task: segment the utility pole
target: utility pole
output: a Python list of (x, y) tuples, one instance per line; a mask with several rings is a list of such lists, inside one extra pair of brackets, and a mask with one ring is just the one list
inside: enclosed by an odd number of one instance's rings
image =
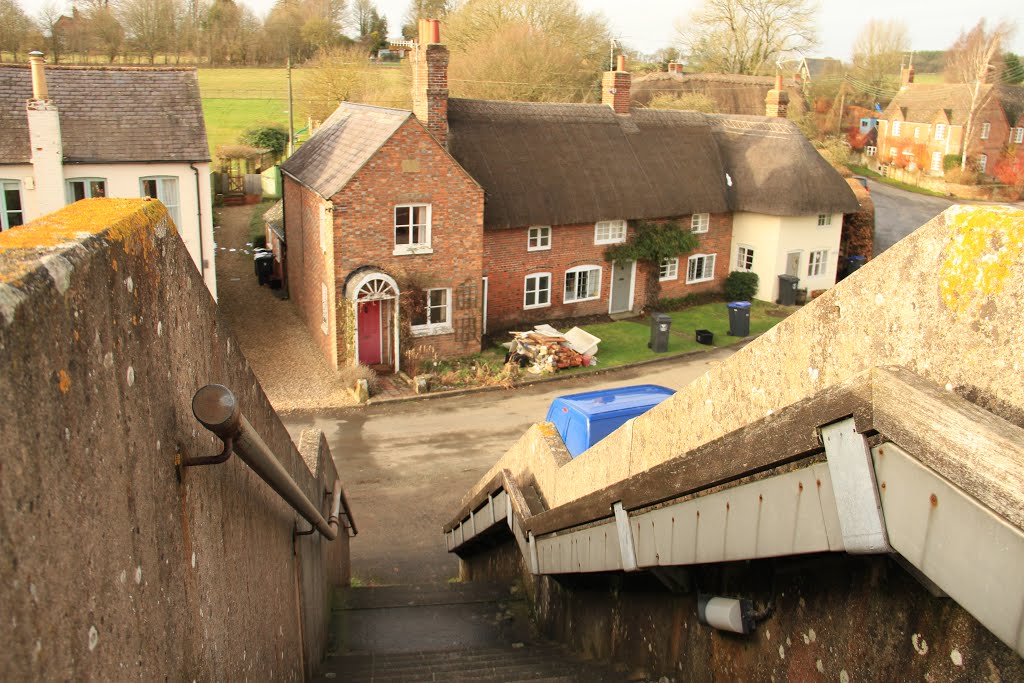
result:
[(292, 66), (290, 50), (290, 41), (289, 44), (287, 62), (288, 102), (289, 135), (287, 151), (290, 158), (294, 150), (294, 114), (293, 97), (292, 74)]
[(610, 38), (610, 53), (609, 70), (614, 72), (615, 68), (615, 56), (614, 52), (617, 42), (615, 38)]

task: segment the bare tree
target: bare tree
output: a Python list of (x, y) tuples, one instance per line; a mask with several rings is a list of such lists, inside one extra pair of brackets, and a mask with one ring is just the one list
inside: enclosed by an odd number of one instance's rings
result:
[(373, 0), (353, 0), (351, 7), (351, 20), (354, 25), (360, 38), (368, 35), (372, 30), (373, 17), (377, 10)]
[(0, 0), (0, 58), (4, 52), (10, 52), (13, 60), (17, 61), (19, 52), (21, 52), (31, 31), (32, 25), (31, 21), (15, 0)]
[(89, 29), (96, 46), (107, 58), (109, 63), (113, 63), (120, 52), (125, 38), (125, 31), (112, 10), (107, 5), (89, 11)]
[(904, 55), (910, 48), (908, 26), (903, 21), (871, 19), (864, 26), (853, 43), (853, 76), (876, 92), (880, 89), (887, 89), (893, 86), (900, 76), (899, 71)]
[(154, 64), (156, 53), (170, 49), (175, 31), (176, 0), (122, 0), (119, 4), (120, 18), (129, 39), (136, 49), (146, 54), (150, 64)]
[(54, 64), (59, 63), (64, 48), (65, 38), (61, 29), (59, 22), (63, 15), (62, 8), (54, 0), (50, 0), (41, 6), (36, 15), (37, 23), (47, 40), (47, 46), (50, 58)]
[(759, 74), (773, 71), (781, 56), (787, 53), (807, 51), (817, 45), (815, 5), (812, 0), (704, 0), (703, 7), (693, 13), (687, 23), (677, 22), (677, 31), (682, 44), (689, 53), (690, 61), (700, 65), (704, 71), (747, 74)]
[(970, 107), (964, 129), (962, 148), (961, 169), (965, 171), (967, 164), (968, 148), (976, 133), (978, 115), (986, 103), (992, 88), (982, 88), (1000, 69), (1001, 46), (1013, 35), (1015, 27), (1014, 23), (1005, 20), (998, 23), (990, 30), (986, 30), (985, 19), (981, 19), (969, 32), (962, 31), (957, 40), (947, 52), (946, 73), (948, 81), (972, 84)]
[(333, 112), (340, 102), (345, 101), (408, 109), (411, 105), (407, 79), (396, 79), (384, 70), (367, 68), (365, 48), (354, 44), (343, 47), (336, 47), (322, 51), (307, 64), (306, 75), (300, 82), (298, 96), (303, 113), (314, 121), (322, 121)]
[(451, 48), (450, 87), (456, 96), (539, 101), (593, 101), (600, 72), (606, 67), (610, 35), (603, 16), (582, 11), (576, 0), (475, 0), (463, 4), (449, 14), (441, 36)]
[(401, 31), (403, 38), (410, 40), (417, 38), (417, 26), (418, 20), (423, 18), (438, 19), (444, 18), (452, 9), (455, 4), (455, 0), (411, 0), (404, 16)]

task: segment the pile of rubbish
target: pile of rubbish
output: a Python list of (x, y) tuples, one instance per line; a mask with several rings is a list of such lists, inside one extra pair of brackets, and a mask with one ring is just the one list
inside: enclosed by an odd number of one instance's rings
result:
[(513, 340), (503, 345), (509, 350), (506, 356), (506, 363), (512, 362), (534, 374), (551, 373), (567, 368), (593, 365), (597, 364), (596, 356), (600, 339), (576, 326), (564, 334), (549, 325), (537, 325), (533, 330), (524, 332), (511, 331)]

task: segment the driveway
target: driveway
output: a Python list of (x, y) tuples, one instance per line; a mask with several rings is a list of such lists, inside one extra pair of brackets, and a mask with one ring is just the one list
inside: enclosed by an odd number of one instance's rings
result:
[(461, 498), (535, 421), (542, 420), (553, 397), (566, 393), (638, 383), (656, 383), (676, 389), (686, 385), (737, 350), (731, 347), (606, 374), (533, 385), (510, 391), (476, 392), (457, 397), (382, 404), (360, 409), (291, 413), (282, 419), (295, 441), (304, 428), (315, 427), (325, 431), (359, 530), (351, 546), (353, 575), (364, 581), (376, 583), (437, 583), (458, 575), (456, 558), (445, 551), (441, 527), (455, 510)]
[(909, 192), (881, 183), (869, 179), (869, 189), (876, 208), (875, 245), (875, 255), (880, 253), (930, 220), (948, 207), (959, 202), (943, 198)]

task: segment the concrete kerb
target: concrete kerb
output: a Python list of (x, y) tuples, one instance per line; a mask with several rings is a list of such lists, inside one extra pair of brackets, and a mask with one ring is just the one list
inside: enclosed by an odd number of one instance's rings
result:
[(376, 405), (456, 397), (473, 393), (506, 390), (513, 390), (533, 385), (613, 373), (619, 371), (651, 365), (666, 364), (703, 355), (723, 348), (739, 350), (761, 335), (748, 336), (735, 344), (724, 347), (711, 347), (707, 349), (699, 349), (666, 357), (656, 358), (580, 373), (569, 374), (559, 373), (526, 380), (512, 387), (506, 387), (498, 385), (459, 388), (433, 393), (390, 398), (370, 398), (368, 403), (353, 407), (359, 408)]

